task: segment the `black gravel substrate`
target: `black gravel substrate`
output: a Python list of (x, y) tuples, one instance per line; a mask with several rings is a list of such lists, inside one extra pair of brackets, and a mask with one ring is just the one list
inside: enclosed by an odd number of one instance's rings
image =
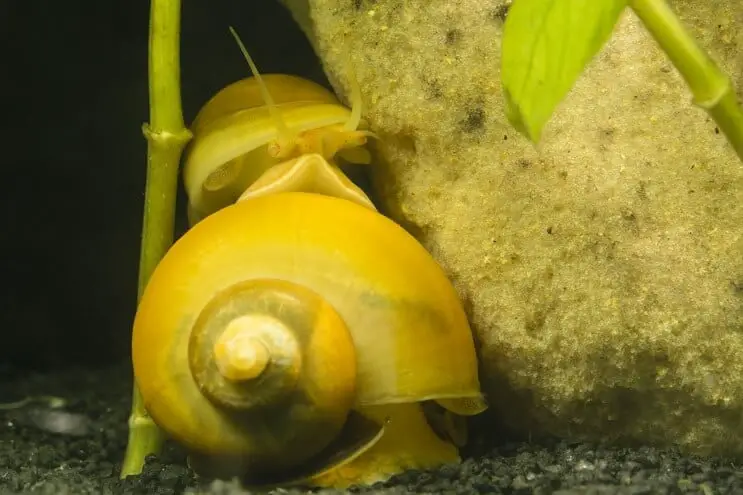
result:
[[(127, 365), (93, 372), (84, 370), (31, 375), (8, 369), (0, 369), (0, 402), (9, 402), (31, 396), (53, 395), (66, 399), (68, 415), (49, 415), (40, 405), (0, 412), (0, 495), (33, 493), (86, 495), (127, 494), (248, 494), (232, 483), (201, 483), (185, 468), (185, 456), (174, 446), (169, 446), (160, 459), (150, 459), (142, 476), (119, 480), (117, 476), (127, 437), (126, 422), (130, 399), (130, 377)], [(456, 494), (500, 493), (509, 494), (714, 494), (743, 493), (743, 469), (733, 461), (684, 456), (673, 450), (612, 448), (591, 445), (556, 442), (550, 444), (513, 443), (501, 446), (485, 455), (465, 460), (460, 466), (447, 466), (435, 471), (406, 473), (386, 483), (367, 489), (353, 489), (352, 493), (398, 494), (407, 493)], [(271, 493), (294, 494), (306, 492), (289, 490), (278, 490)], [(68, 434), (52, 433), (49, 429), (66, 430)], [(343, 493), (324, 489), (321, 494)]]

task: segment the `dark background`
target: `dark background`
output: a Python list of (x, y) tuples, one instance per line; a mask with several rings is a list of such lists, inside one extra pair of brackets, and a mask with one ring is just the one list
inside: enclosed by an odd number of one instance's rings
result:
[[(146, 166), (146, 145), (140, 127), (148, 118), (147, 57), (149, 2), (142, 0), (34, 2), (13, 0), (0, 3), (0, 25), (2, 109), (2, 179), (0, 218), (2, 297), (0, 316), (0, 364), (41, 370), (71, 365), (96, 366), (129, 359), (131, 326), (136, 308), (137, 275)], [(184, 116), (188, 125), (201, 105), (219, 89), (250, 72), (228, 30), (228, 24), (236, 28), (262, 73), (281, 72), (296, 74), (326, 84), (316, 56), (289, 14), (276, 0), (186, 0), (182, 2), (181, 73)], [(178, 231), (185, 228), (181, 196)]]

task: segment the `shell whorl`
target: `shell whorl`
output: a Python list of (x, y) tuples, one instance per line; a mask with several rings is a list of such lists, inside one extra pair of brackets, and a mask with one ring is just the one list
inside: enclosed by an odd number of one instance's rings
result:
[[(133, 331), (133, 358), (136, 377), (148, 411), (163, 429), (192, 452), (248, 456), (252, 465), (290, 468), (306, 460), (334, 438), (351, 408), (359, 410), (376, 405), (410, 403), (437, 399), (481, 397), (473, 338), (457, 295), (440, 267), (418, 242), (398, 225), (373, 210), (344, 199), (317, 194), (293, 192), (256, 197), (229, 206), (200, 221), (173, 245), (151, 276), (139, 305)], [(218, 343), (231, 323), (246, 315), (265, 314), (275, 317), (292, 314), (280, 300), (290, 300), (299, 293), (311, 295), (306, 299), (321, 311), (307, 311), (306, 327), (316, 330), (296, 333), (301, 350), (301, 371), (294, 387), (266, 387), (267, 397), (274, 396), (274, 405), (264, 405), (247, 392), (272, 378), (273, 360), (253, 379), (235, 381), (224, 376), (214, 359)], [(217, 384), (209, 394), (207, 380), (190, 371), (200, 360)], [(254, 401), (250, 407), (219, 405), (233, 401)], [(308, 399), (327, 405), (327, 409), (306, 406)], [(198, 339), (203, 357), (192, 356)], [(291, 318), (278, 318), (288, 327)], [(345, 365), (350, 355), (356, 366)]]

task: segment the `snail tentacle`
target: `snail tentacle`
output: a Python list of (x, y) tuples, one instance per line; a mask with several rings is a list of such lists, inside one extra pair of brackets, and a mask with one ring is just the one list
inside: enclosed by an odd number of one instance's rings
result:
[(278, 138), (274, 144), (282, 149), (279, 156), (288, 156), (293, 150), (295, 146), (296, 135), (290, 131), (281, 117), (280, 113), (277, 109), (268, 89), (259, 72), (255, 64), (239, 36), (231, 25), (229, 29), (245, 59), (249, 65), (252, 73), (258, 84), (263, 98), (278, 133)]
[(344, 126), (344, 131), (351, 133), (357, 130), (361, 121), (362, 111), (362, 101), (361, 90), (355, 70), (353, 69), (353, 65), (349, 63), (348, 65), (350, 74), (350, 98), (352, 111), (350, 117)]

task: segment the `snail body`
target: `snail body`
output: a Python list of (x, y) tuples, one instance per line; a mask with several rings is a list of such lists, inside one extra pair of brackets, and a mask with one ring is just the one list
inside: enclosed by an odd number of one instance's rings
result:
[[(480, 390), (473, 336), (459, 298), (443, 270), (410, 233), (378, 212), (367, 195), (344, 175), (334, 158), (345, 153), (347, 161), (369, 162), (368, 152), (363, 148), (368, 132), (356, 130), (361, 121), (358, 97), (351, 111), (330, 100), (336, 97), (313, 83), (296, 82), (301, 101), (290, 100), (292, 76), (260, 76), (250, 60), (255, 77), (227, 87), (206, 104), (193, 123), (194, 141), (185, 158), (184, 172), (192, 227), (177, 240), (152, 274), (137, 308), (132, 343), (135, 376), (147, 410), (158, 425), (191, 452), (191, 465), (199, 472), (227, 479), (237, 475), (253, 485), (301, 483), (335, 487), (378, 481), (407, 468), (422, 468), (457, 460), (463, 427), (452, 418), (480, 413), (486, 406)], [(312, 108), (322, 110), (313, 127), (299, 118)], [(433, 421), (426, 411), (434, 406), (446, 420)], [(259, 106), (250, 99), (260, 93), (267, 104)]]

